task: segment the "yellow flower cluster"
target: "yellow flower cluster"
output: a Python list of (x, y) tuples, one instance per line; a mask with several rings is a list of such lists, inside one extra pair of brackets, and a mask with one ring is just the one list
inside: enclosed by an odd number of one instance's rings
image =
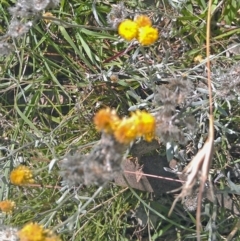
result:
[(16, 168), (10, 173), (10, 180), (12, 184), (16, 185), (20, 185), (20, 186), (28, 184), (34, 183), (33, 175), (31, 170), (27, 167), (23, 165), (21, 165)]
[(1, 201), (0, 204), (0, 208), (2, 212), (7, 213), (11, 213), (15, 207), (15, 202), (8, 200), (3, 200), (5, 201)]
[(94, 118), (94, 123), (98, 131), (102, 131), (103, 130), (107, 133), (112, 133), (115, 128), (116, 123), (118, 123), (120, 119), (119, 118), (117, 115), (115, 110), (111, 110), (110, 108), (105, 108), (107, 109), (102, 109), (99, 111), (98, 112)]
[(136, 17), (134, 21), (127, 19), (123, 21), (119, 24), (118, 31), (119, 35), (128, 41), (130, 41), (134, 39), (137, 39), (140, 44), (145, 46), (150, 45), (155, 42), (158, 38), (158, 31), (157, 29), (152, 27), (152, 23), (149, 17), (148, 17), (144, 15), (140, 15)]
[(100, 110), (95, 116), (94, 120), (97, 130), (107, 132), (105, 133), (113, 134), (117, 141), (124, 144), (128, 144), (136, 138), (143, 136), (145, 140), (150, 141), (154, 138), (155, 126), (155, 118), (150, 114), (144, 111), (137, 111), (131, 114), (130, 118), (125, 118), (121, 119), (117, 116), (116, 112), (108, 108)]
[(40, 225), (36, 223), (30, 223), (26, 225), (18, 232), (19, 241), (61, 241), (61, 239), (50, 231), (51, 230), (45, 229)]

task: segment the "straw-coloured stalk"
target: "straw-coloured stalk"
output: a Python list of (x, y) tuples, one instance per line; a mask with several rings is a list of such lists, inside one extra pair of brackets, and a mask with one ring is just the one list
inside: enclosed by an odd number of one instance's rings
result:
[(182, 190), (173, 203), (169, 213), (170, 215), (175, 205), (178, 200), (182, 199), (192, 193), (193, 188), (197, 180), (199, 180), (200, 184), (198, 196), (198, 204), (196, 214), (196, 220), (197, 240), (200, 241), (201, 221), (201, 205), (204, 188), (206, 182), (208, 178), (209, 170), (211, 165), (213, 149), (214, 137), (214, 128), (213, 123), (214, 119), (213, 115), (212, 96), (211, 83), (210, 72), (211, 74), (210, 65), (210, 32), (211, 10), (212, 0), (209, 1), (207, 24), (206, 41), (206, 53), (208, 61), (207, 63), (208, 75), (208, 80), (209, 102), (209, 130), (208, 137), (203, 147), (192, 160), (184, 169), (183, 173), (186, 177), (186, 181), (182, 188)]

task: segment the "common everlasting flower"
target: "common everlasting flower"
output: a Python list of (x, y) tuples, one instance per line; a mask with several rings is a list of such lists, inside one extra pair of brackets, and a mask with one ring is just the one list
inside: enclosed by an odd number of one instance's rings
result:
[(53, 20), (47, 19), (45, 18), (48, 17), (53, 17), (54, 15), (50, 12), (45, 12), (45, 14), (44, 12), (42, 16), (44, 19), (45, 23), (49, 23)]
[(135, 139), (142, 136), (146, 141), (150, 141), (153, 139), (155, 130), (155, 118), (150, 114), (146, 112), (142, 111), (138, 111), (134, 113), (132, 113), (131, 117), (123, 119), (117, 126), (115, 132), (114, 130), (114, 135), (117, 141), (124, 144), (128, 144), (134, 140)]
[(134, 140), (138, 135), (138, 129), (136, 124), (133, 118), (126, 118), (121, 121), (114, 132), (114, 135), (117, 141), (124, 144), (128, 144)]
[(28, 167), (21, 165), (16, 168), (10, 173), (10, 180), (12, 184), (17, 185), (24, 185), (34, 183), (33, 175), (31, 170)]
[(153, 138), (155, 130), (155, 118), (150, 114), (144, 111), (138, 111), (132, 114), (136, 122), (138, 129), (138, 134), (139, 136), (143, 136), (147, 141), (151, 141)]
[(196, 63), (200, 63), (204, 60), (203, 59), (202, 55), (198, 55), (194, 58), (194, 62)]
[(144, 15), (139, 15), (135, 18), (134, 22), (136, 22), (139, 27), (152, 26), (152, 22), (148, 16)]
[(127, 19), (121, 22), (118, 28), (118, 32), (120, 36), (129, 41), (133, 40), (134, 38), (137, 39), (140, 44), (145, 46), (153, 44), (158, 38), (158, 31), (157, 29), (152, 27), (152, 23), (150, 18), (148, 16), (144, 15), (140, 15), (136, 17), (134, 21)]
[(1, 211), (7, 213), (11, 213), (15, 207), (15, 202), (9, 200), (5, 200), (0, 202), (0, 207)]
[(105, 108), (107, 109), (102, 109), (95, 115), (94, 119), (94, 123), (98, 131), (102, 131), (103, 130), (107, 133), (112, 133), (114, 129), (116, 124), (119, 120), (119, 119), (115, 111), (110, 109), (111, 108)]
[(154, 43), (158, 38), (158, 31), (157, 29), (150, 26), (147, 26), (139, 28), (139, 31), (137, 39), (141, 45), (150, 45)]
[(125, 20), (119, 24), (118, 31), (119, 35), (128, 41), (130, 41), (134, 39), (135, 38), (137, 38), (138, 32), (138, 27), (137, 23), (131, 20), (127, 19)]
[(42, 226), (36, 223), (30, 223), (26, 225), (19, 231), (18, 235), (20, 240), (21, 241), (44, 241), (46, 236), (46, 232)]
[(117, 116), (115, 112), (108, 108), (99, 111), (94, 118), (94, 122), (98, 130), (100, 130), (113, 135), (118, 142), (124, 144), (128, 144), (134, 140), (134, 139), (142, 136), (145, 140), (150, 141), (153, 139), (155, 131), (155, 118), (150, 114), (144, 111), (139, 111), (132, 113), (130, 117), (121, 119)]
[(26, 225), (18, 232), (18, 236), (20, 240), (21, 241), (61, 241), (61, 239), (50, 231), (50, 230), (42, 228), (44, 227), (36, 223), (30, 223)]

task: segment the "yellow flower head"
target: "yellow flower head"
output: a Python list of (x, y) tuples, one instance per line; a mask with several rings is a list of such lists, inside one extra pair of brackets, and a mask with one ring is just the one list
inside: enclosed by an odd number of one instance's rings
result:
[(150, 141), (153, 139), (155, 131), (155, 118), (150, 114), (144, 111), (139, 111), (132, 113), (130, 117), (121, 119), (117, 116), (116, 112), (109, 108), (100, 110), (95, 116), (94, 121), (97, 129), (113, 135), (118, 142), (124, 144), (128, 144), (132, 142), (135, 138), (143, 136), (145, 140)]
[(134, 39), (135, 38), (137, 38), (138, 32), (138, 24), (135, 22), (131, 20), (127, 19), (125, 20), (119, 24), (118, 28), (118, 32), (121, 37), (128, 41), (130, 41)]
[(50, 231), (50, 230), (42, 228), (44, 227), (36, 223), (30, 223), (26, 225), (18, 232), (18, 236), (20, 240), (21, 241), (61, 241), (61, 239)]
[(15, 207), (15, 202), (9, 200), (5, 200), (0, 202), (0, 207), (1, 211), (7, 213), (11, 213)]
[(45, 241), (46, 233), (47, 233), (42, 226), (36, 223), (30, 223), (26, 225), (18, 232), (18, 236), (20, 240), (21, 241)]
[(138, 111), (132, 114), (133, 119), (134, 118), (137, 125), (138, 130), (138, 134), (139, 136), (143, 136), (146, 139), (144, 140), (150, 141), (153, 139), (155, 131), (155, 118), (150, 114), (144, 111)]
[(146, 112), (142, 111), (138, 111), (136, 112), (131, 114), (131, 117), (123, 119), (124, 120), (119, 121), (119, 123), (116, 127), (115, 132), (114, 130), (114, 135), (117, 141), (121, 143), (128, 144), (136, 138), (139, 137), (143, 136), (145, 140), (150, 141), (153, 139), (155, 130), (155, 118), (150, 114)]
[(96, 113), (95, 117), (94, 118), (94, 123), (98, 131), (104, 131), (107, 133), (112, 133), (114, 129), (116, 124), (119, 120), (119, 119), (115, 111), (110, 109), (111, 108), (105, 108), (107, 109), (102, 109)]
[(151, 142), (154, 138), (155, 137), (155, 133), (153, 132), (151, 133), (146, 134), (143, 136), (144, 138), (147, 142)]
[(139, 27), (152, 26), (152, 22), (148, 16), (144, 15), (140, 15), (136, 17), (134, 21), (136, 22)]
[(34, 181), (33, 177), (32, 172), (28, 167), (21, 165), (16, 168), (10, 173), (10, 180), (12, 184), (17, 185), (24, 185), (34, 183)]
[(117, 125), (115, 132), (114, 130), (114, 135), (117, 141), (124, 144), (128, 144), (132, 142), (138, 135), (138, 130), (135, 121), (135, 119), (130, 117), (131, 118), (126, 118), (120, 121), (118, 127)]
[(45, 12), (44, 14), (43, 12), (43, 17), (45, 22), (48, 23), (49, 23), (53, 20), (49, 19), (45, 19), (44, 17), (53, 17), (54, 15), (50, 12)]
[(138, 124), (138, 128), (141, 135), (146, 135), (144, 134), (149, 133), (154, 132), (155, 128), (155, 118), (150, 114), (144, 111), (138, 111), (132, 114), (132, 116), (137, 120)]
[(154, 43), (158, 38), (158, 31), (157, 29), (150, 26), (147, 26), (139, 28), (139, 33), (137, 39), (141, 45), (150, 45)]
[(203, 60), (202, 55), (198, 55), (194, 58), (194, 62), (197, 63), (201, 63)]

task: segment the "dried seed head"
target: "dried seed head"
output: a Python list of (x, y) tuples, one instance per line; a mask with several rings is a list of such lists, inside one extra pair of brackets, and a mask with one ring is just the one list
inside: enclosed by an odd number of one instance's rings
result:
[(155, 104), (158, 105), (160, 104), (167, 105), (175, 107), (180, 105), (180, 104), (184, 103), (185, 99), (189, 96), (193, 88), (193, 86), (191, 82), (187, 80), (175, 79), (171, 79), (168, 84), (165, 84), (157, 86), (156, 91), (154, 98)]
[(221, 99), (228, 100), (228, 101), (236, 99), (239, 95), (240, 89), (240, 64), (238, 63), (234, 65), (229, 69), (221, 71), (213, 76), (213, 77), (216, 81), (215, 82), (215, 88), (216, 96)]
[(123, 2), (118, 3), (120, 4), (113, 5), (111, 10), (108, 14), (107, 17), (107, 21), (110, 26), (116, 29), (121, 22), (126, 18), (128, 14), (127, 13), (127, 9), (125, 7)]
[(193, 87), (192, 83), (186, 79), (172, 79), (166, 83), (156, 86), (156, 91), (154, 97), (154, 104), (157, 106), (162, 106), (162, 109), (156, 113), (156, 135), (165, 143), (170, 141), (178, 142), (182, 144), (186, 143), (186, 139), (183, 130), (187, 128), (188, 130), (193, 131), (195, 126), (195, 120), (193, 116), (188, 115), (183, 112), (177, 112), (176, 110), (185, 106), (187, 101), (189, 97), (192, 97), (191, 94)]
[(180, 124), (181, 122), (181, 125), (187, 126), (186, 127), (189, 131), (194, 133), (196, 130), (196, 119), (193, 117), (195, 116), (189, 115), (185, 116), (183, 116), (183, 119), (182, 117)]
[(163, 143), (172, 142), (178, 142), (182, 144), (184, 144), (186, 143), (186, 139), (184, 135), (180, 129), (175, 125), (172, 125), (168, 123), (162, 123), (162, 125), (158, 128), (157, 129), (156, 134), (160, 139)]
[(38, 12), (43, 10), (47, 8), (50, 3), (50, 0), (32, 0), (34, 10)]
[(62, 183), (63, 185), (67, 185), (71, 187), (76, 187), (80, 185), (84, 184), (84, 177), (83, 168), (84, 156), (78, 153), (74, 154), (76, 155), (70, 156), (70, 155), (64, 158), (60, 163), (60, 170), (61, 168), (60, 175), (61, 175), (63, 179)]
[(57, 7), (59, 5), (60, 1), (61, 0), (50, 0), (50, 1), (47, 7), (46, 8), (46, 9), (53, 8)]
[(67, 185), (70, 187), (78, 186), (82, 184), (89, 185), (101, 185), (108, 181), (112, 180), (117, 172), (121, 171), (121, 166), (122, 158), (123, 154), (126, 149), (126, 146), (119, 143), (115, 140), (113, 136), (105, 133), (103, 133), (100, 143), (94, 147), (90, 154), (86, 155), (76, 154), (73, 156), (69, 156), (65, 158), (61, 161), (60, 167), (61, 169), (60, 174), (63, 178), (63, 185)]
[(196, 211), (198, 203), (197, 201), (198, 197), (197, 199), (197, 194), (192, 194), (194, 195), (186, 196), (182, 201), (182, 203), (185, 210), (191, 212)]
[(126, 146), (119, 143), (115, 140), (113, 136), (105, 133), (103, 133), (101, 138), (101, 142), (97, 145), (87, 157), (84, 166), (84, 174), (85, 184), (88, 185), (93, 184), (97, 185), (101, 185), (106, 182), (112, 180), (114, 177), (116, 172), (121, 172), (121, 165), (123, 153), (126, 149)]
[(9, 10), (10, 14), (14, 17), (16, 18), (17, 17), (27, 17), (32, 15), (28, 15), (30, 14), (28, 13), (33, 11), (31, 9), (32, 7), (31, 1), (24, 0), (21, 0), (17, 1), (14, 7), (10, 7)]
[(3, 226), (1, 224), (0, 231), (0, 240), (5, 241), (18, 241), (19, 239), (17, 233), (18, 233), (18, 229), (16, 228), (9, 227)]
[(13, 16), (14, 19), (21, 17), (19, 18), (26, 18), (31, 17), (36, 14), (36, 13), (32, 7), (30, 7), (30, 5), (27, 6), (17, 3), (16, 4), (14, 7), (10, 7), (9, 9), (9, 13)]
[(15, 38), (19, 37), (23, 35), (29, 31), (29, 30), (32, 26), (32, 22), (30, 21), (26, 23), (21, 23), (21, 22), (17, 20), (13, 20), (15, 21), (12, 21), (9, 27), (8, 32), (7, 34), (12, 37)]
[(175, 122), (176, 122), (175, 114), (174, 116), (173, 113), (175, 113), (168, 108), (163, 108), (162, 110), (158, 111), (158, 112), (155, 117), (156, 119), (156, 129), (155, 134), (160, 138), (162, 142), (167, 143), (167, 142), (176, 141), (182, 144), (184, 144), (186, 141), (185, 137), (183, 133), (179, 128)]
[(6, 56), (13, 52), (13, 46), (10, 44), (6, 42), (0, 42), (0, 56)]
[(164, 86), (157, 86), (156, 89), (157, 92), (154, 97), (155, 104), (157, 105), (161, 104), (162, 105), (168, 105), (170, 109), (174, 110), (176, 105), (176, 93), (175, 93), (170, 90), (169, 90), (167, 86), (163, 85)]

